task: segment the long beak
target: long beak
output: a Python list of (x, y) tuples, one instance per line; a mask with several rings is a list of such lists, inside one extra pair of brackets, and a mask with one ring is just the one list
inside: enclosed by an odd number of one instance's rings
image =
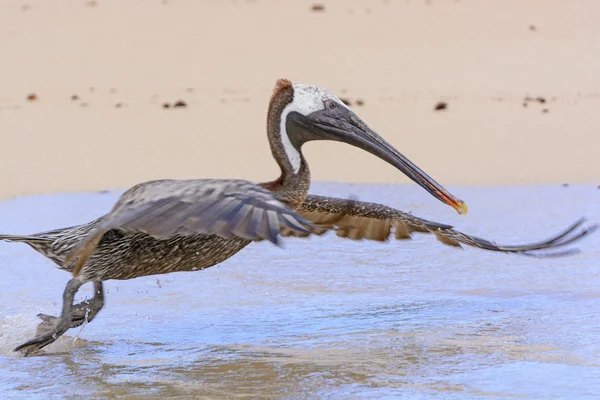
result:
[(452, 195), (432, 178), (399, 152), (379, 135), (368, 127), (356, 114), (349, 110), (342, 117), (334, 118), (318, 113), (313, 113), (307, 117), (308, 123), (314, 128), (320, 130), (323, 139), (340, 141), (357, 147), (369, 152), (397, 168), (439, 200), (451, 206), (461, 215), (466, 214), (468, 209), (466, 203)]

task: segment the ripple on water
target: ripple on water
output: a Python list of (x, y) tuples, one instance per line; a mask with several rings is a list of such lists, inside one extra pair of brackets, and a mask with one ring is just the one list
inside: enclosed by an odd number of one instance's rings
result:
[[(540, 398), (596, 398), (600, 391), (600, 302), (600, 234), (581, 242), (582, 254), (566, 259), (540, 260), (445, 247), (426, 235), (415, 235), (415, 240), (386, 243), (350, 242), (328, 236), (306, 240), (286, 240), (283, 251), (266, 243), (254, 244), (220, 266), (202, 272), (174, 274), (107, 283), (107, 305), (94, 322), (68, 332), (41, 356), (24, 358), (11, 350), (34, 334), (38, 312), (57, 314), (62, 291), (69, 276), (23, 245), (0, 243), (0, 393), (3, 398), (45, 398), (67, 394), (77, 398), (103, 397), (296, 398)], [(380, 201), (456, 226), (469, 233), (506, 243), (529, 242), (558, 231), (581, 215), (600, 222), (599, 192), (594, 186), (489, 188), (460, 188), (453, 190), (469, 201), (470, 217), (458, 217), (412, 186), (315, 184), (313, 191)], [(0, 231), (29, 232), (87, 221), (108, 210), (118, 193), (106, 195), (55, 195), (11, 200), (0, 203)], [(87, 286), (80, 297), (92, 294)]]

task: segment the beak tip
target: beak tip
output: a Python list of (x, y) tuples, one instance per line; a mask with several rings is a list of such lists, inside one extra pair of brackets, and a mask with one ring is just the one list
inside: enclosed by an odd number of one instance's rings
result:
[(461, 200), (462, 201), (458, 201), (457, 204), (455, 208), (460, 215), (466, 215), (468, 211), (468, 207), (466, 203)]

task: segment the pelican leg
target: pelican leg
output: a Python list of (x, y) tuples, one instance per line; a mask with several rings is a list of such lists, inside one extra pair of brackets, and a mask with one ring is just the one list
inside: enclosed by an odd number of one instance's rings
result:
[(84, 282), (78, 277), (69, 280), (63, 293), (63, 303), (61, 317), (49, 322), (51, 325), (51, 329), (44, 333), (22, 344), (13, 350), (18, 351), (22, 350), (27, 355), (34, 353), (55, 341), (70, 328), (73, 315), (73, 302), (75, 295)]
[[(86, 322), (91, 322), (104, 305), (104, 294), (102, 281), (96, 281), (94, 284), (94, 296), (90, 299), (81, 302), (73, 306), (72, 313), (72, 318), (70, 328), (75, 328), (80, 326)], [(38, 326), (36, 335), (39, 336), (51, 330), (56, 322), (60, 318), (45, 314), (38, 314), (38, 317), (43, 320)]]

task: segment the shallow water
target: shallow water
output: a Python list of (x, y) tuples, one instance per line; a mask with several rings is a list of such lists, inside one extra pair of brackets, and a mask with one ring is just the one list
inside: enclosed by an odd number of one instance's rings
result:
[[(323, 237), (285, 240), (284, 250), (266, 243), (254, 244), (219, 266), (203, 271), (107, 282), (107, 305), (94, 322), (68, 332), (41, 356), (24, 358), (11, 350), (34, 335), (38, 312), (57, 313), (68, 274), (54, 268), (52, 263), (23, 244), (0, 243), (0, 398), (285, 398), (408, 398), (473, 399), (598, 398), (600, 394), (600, 232), (577, 244), (583, 253), (561, 259), (534, 259), (473, 249), (460, 250), (442, 245), (430, 236), (417, 234), (414, 240), (382, 243), (345, 241), (330, 234)], [(340, 196), (357, 195), (360, 199), (383, 202), (420, 216), (455, 225), (457, 229), (505, 244), (534, 241), (556, 233), (581, 216), (600, 223), (600, 191), (596, 186), (461, 187), (451, 190), (469, 203), (469, 215), (462, 218), (415, 186), (357, 185), (315, 183), (311, 192)], [(70, 194), (21, 198), (0, 202), (0, 232), (27, 233), (85, 222), (109, 210), (119, 192), (99, 194)], [(87, 284), (79, 297), (92, 294)]]

